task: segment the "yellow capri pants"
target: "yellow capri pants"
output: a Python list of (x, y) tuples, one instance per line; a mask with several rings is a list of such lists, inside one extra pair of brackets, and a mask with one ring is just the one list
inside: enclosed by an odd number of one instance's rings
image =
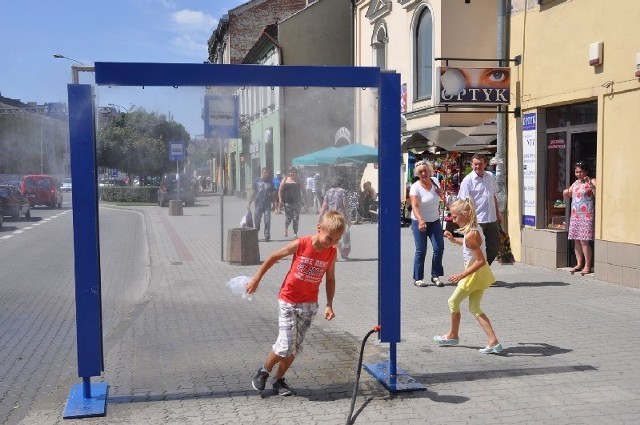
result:
[(460, 313), (460, 305), (463, 300), (468, 297), (469, 299), (469, 310), (476, 318), (483, 313), (480, 304), (484, 294), (484, 289), (475, 290), (471, 292), (465, 290), (458, 287), (454, 290), (452, 296), (448, 299), (448, 303), (451, 313)]

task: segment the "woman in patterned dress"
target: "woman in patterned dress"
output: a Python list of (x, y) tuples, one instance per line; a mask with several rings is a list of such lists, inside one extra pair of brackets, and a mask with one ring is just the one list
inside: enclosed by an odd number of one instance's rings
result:
[(568, 235), (568, 239), (574, 240), (574, 246), (577, 263), (571, 273), (579, 272), (583, 275), (591, 273), (592, 261), (593, 254), (590, 242), (594, 237), (595, 184), (596, 180), (588, 176), (588, 168), (584, 162), (577, 162), (574, 167), (574, 172), (577, 179), (571, 186), (563, 191), (563, 198), (571, 198), (571, 211)]

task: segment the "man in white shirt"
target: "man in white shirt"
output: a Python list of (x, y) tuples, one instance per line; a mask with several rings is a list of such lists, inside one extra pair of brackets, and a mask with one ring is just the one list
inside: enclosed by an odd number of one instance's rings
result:
[(499, 228), (502, 218), (499, 212), (498, 202), (496, 194), (498, 188), (495, 176), (490, 172), (485, 170), (488, 162), (485, 156), (481, 154), (475, 154), (472, 158), (471, 164), (473, 171), (466, 176), (461, 183), (457, 198), (463, 200), (468, 197), (474, 201), (478, 222), (483, 230), (485, 238), (487, 261), (490, 265), (497, 256), (499, 246)]

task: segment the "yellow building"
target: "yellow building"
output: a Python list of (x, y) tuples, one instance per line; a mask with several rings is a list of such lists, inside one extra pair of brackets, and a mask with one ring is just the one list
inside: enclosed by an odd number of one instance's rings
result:
[(508, 126), (508, 155), (507, 159), (509, 232), (515, 259), (528, 264), (550, 268), (571, 267), (575, 259), (572, 242), (567, 239), (570, 210), (569, 201), (563, 201), (562, 191), (574, 181), (574, 163), (584, 161), (596, 179), (595, 205), (594, 268), (595, 278), (636, 288), (640, 287), (640, 228), (638, 222), (640, 199), (637, 195), (640, 134), (640, 2), (633, 0), (604, 1), (600, 0), (565, 1), (561, 0), (511, 0), (510, 56), (522, 55), (522, 63), (511, 70), (511, 108), (522, 107), (522, 118), (509, 117)]

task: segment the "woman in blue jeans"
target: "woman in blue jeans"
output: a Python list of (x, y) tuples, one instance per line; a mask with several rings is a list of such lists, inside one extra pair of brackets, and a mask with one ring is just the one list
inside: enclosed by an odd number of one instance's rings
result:
[(412, 229), (414, 237), (416, 250), (414, 260), (413, 272), (414, 286), (423, 287), (429, 285), (424, 280), (424, 266), (427, 250), (427, 240), (431, 241), (433, 252), (431, 264), (431, 282), (439, 287), (445, 286), (439, 277), (444, 275), (442, 263), (444, 247), (443, 230), (439, 215), (439, 201), (445, 199), (436, 179), (432, 177), (433, 169), (430, 163), (426, 161), (418, 161), (413, 172), (420, 179), (411, 185), (409, 193), (412, 209), (411, 215), (412, 221)]

